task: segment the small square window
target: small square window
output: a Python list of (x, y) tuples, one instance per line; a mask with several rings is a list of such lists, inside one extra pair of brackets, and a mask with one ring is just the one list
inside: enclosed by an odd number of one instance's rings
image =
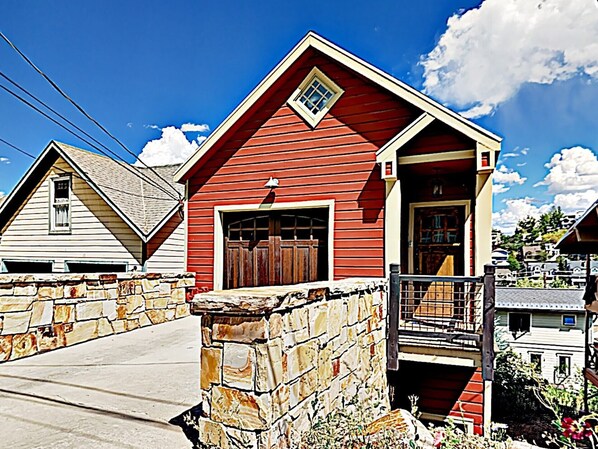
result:
[(509, 331), (513, 333), (529, 332), (531, 325), (531, 315), (528, 313), (509, 313), (508, 322), (509, 320)]
[(574, 315), (563, 315), (562, 318), (562, 325), (568, 327), (574, 327), (576, 324), (576, 316)]
[(344, 92), (339, 86), (316, 67), (314, 67), (288, 100), (288, 104), (305, 120), (313, 127), (317, 125), (331, 108), (338, 99)]

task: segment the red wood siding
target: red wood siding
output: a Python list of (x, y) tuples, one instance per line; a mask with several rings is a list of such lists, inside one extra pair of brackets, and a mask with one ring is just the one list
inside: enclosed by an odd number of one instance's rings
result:
[(474, 420), (474, 432), (481, 435), (483, 431), (484, 411), (484, 385), (481, 373), (481, 368), (476, 368), (409, 362), (401, 362), (399, 370), (399, 379), (398, 384), (400, 399), (399, 406), (408, 406), (407, 396), (415, 393), (419, 398), (418, 407), (424, 413), (429, 413), (458, 418), (464, 417)]
[[(262, 203), (270, 191), (262, 186), (272, 176), (279, 179), (280, 187), (275, 190), (275, 203), (321, 200), (334, 200), (334, 271), (336, 279), (354, 276), (384, 276), (383, 228), (385, 189), (375, 158), (376, 151), (419, 115), (419, 111), (316, 52), (312, 51), (288, 71), (284, 82), (270, 89), (257, 109), (226, 139), (221, 140), (209, 158), (190, 179), (190, 196), (188, 218), (188, 270), (197, 273), (198, 286), (212, 288), (214, 258), (213, 238), (214, 226), (214, 206), (231, 204), (236, 205)], [(346, 91), (326, 117), (312, 130), (285, 102), (314, 65)]]

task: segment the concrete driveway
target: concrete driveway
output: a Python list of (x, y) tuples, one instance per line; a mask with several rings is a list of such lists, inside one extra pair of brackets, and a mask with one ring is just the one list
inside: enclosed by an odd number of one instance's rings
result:
[(53, 448), (190, 448), (191, 444), (179, 427), (168, 422), (199, 403), (199, 320), (196, 316), (187, 318), (85, 343), (72, 347), (0, 365), (0, 446), (8, 448)]

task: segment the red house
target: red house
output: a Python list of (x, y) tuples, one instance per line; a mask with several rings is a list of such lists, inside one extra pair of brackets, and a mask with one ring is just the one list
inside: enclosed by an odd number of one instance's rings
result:
[[(402, 278), (401, 323), (426, 315), (434, 326), (467, 315), (464, 301), (491, 258), (491, 179), (501, 139), (391, 76), (310, 31), (224, 121), (175, 175), (175, 180), (187, 185), (187, 270), (196, 272), (198, 288), (220, 289), (358, 277), (385, 277), (393, 264), (400, 267), (401, 276), (414, 275), (445, 276), (433, 282)], [(465, 419), (463, 424), (480, 432), (484, 421), (489, 422), (489, 386), (480, 377), (481, 351), (461, 345), (444, 347), (406, 338), (398, 347), (399, 404), (411, 393), (420, 395), (420, 408), (430, 419), (443, 420), (448, 414)], [(439, 282), (448, 276), (461, 278), (457, 285)]]

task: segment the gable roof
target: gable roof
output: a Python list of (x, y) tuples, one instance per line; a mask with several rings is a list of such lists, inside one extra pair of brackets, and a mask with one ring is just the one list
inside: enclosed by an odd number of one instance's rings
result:
[(582, 215), (571, 227), (559, 241), (556, 246), (562, 253), (575, 254), (598, 254), (598, 198)]
[(581, 312), (585, 311), (585, 304), (583, 298), (584, 290), (580, 289), (554, 289), (532, 288), (511, 288), (496, 288), (496, 294), (495, 304), (497, 309), (511, 309), (533, 311), (544, 311), (551, 312), (574, 311)]
[(134, 172), (140, 173), (175, 194), (173, 188), (182, 196), (184, 192), (184, 186), (172, 182), (173, 175), (179, 165), (160, 166), (151, 168), (168, 182), (167, 184), (148, 169), (128, 164), (60, 142), (51, 141), (32, 166), (6, 199), (0, 206), (0, 229), (4, 226), (17, 211), (22, 199), (26, 197), (59, 157), (63, 159), (72, 167), (76, 174), (92, 188), (143, 241), (148, 241), (178, 209), (180, 203), (167, 195), (149, 182), (137, 176)]
[(315, 33), (311, 30), (279, 63), (237, 107), (214, 131), (190, 157), (180, 167), (174, 175), (175, 182), (182, 182), (187, 178), (188, 174), (229, 129), (248, 112), (251, 108), (270, 87), (307, 51), (311, 48), (315, 49), (339, 63), (351, 69), (369, 80), (419, 108), (426, 114), (450, 126), (483, 145), (494, 151), (499, 151), (501, 138), (449, 109), (408, 85)]

